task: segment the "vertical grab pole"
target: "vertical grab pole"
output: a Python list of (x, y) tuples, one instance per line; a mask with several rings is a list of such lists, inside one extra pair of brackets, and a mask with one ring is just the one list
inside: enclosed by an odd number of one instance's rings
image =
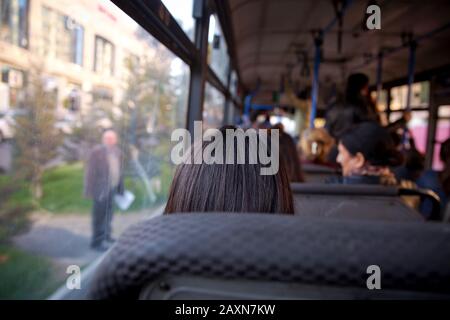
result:
[(377, 107), (382, 101), (381, 102), (382, 83), (382, 76), (383, 58), (383, 53), (381, 50), (378, 55), (377, 75)]
[[(417, 44), (414, 40), (410, 41), (409, 53), (408, 70), (408, 79), (407, 98), (406, 107), (405, 111), (408, 112), (411, 110), (411, 102), (412, 86), (414, 82), (415, 68), (416, 52)], [(403, 145), (404, 149), (408, 149), (410, 148), (409, 141), (410, 134), (407, 126), (405, 126), (405, 128), (403, 136)]]
[(410, 111), (411, 107), (411, 102), (412, 86), (414, 81), (415, 69), (416, 52), (417, 44), (414, 40), (410, 44), (408, 70), (408, 83), (407, 98), (406, 111)]
[(199, 56), (190, 67), (190, 80), (188, 102), (188, 107), (186, 124), (193, 140), (194, 138), (194, 121), (202, 121), (203, 106), (205, 94), (205, 86), (207, 74), (208, 37), (210, 16), (209, 8), (208, 8), (206, 0), (195, 0), (193, 7), (193, 16), (195, 19), (195, 45), (199, 52)]
[(323, 32), (319, 31), (317, 35), (316, 35), (314, 39), (315, 49), (314, 68), (313, 73), (312, 94), (312, 103), (310, 117), (310, 128), (314, 128), (314, 121), (316, 117), (317, 109), (318, 98), (319, 80), (319, 71), (321, 59), (321, 49), (323, 41)]

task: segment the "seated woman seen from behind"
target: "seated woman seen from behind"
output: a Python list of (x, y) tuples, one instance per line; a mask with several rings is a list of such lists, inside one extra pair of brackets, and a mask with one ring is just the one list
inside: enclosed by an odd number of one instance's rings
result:
[[(294, 214), (293, 201), (286, 169), (283, 162), (277, 156), (278, 170), (273, 174), (264, 175), (262, 169), (271, 166), (277, 167), (272, 163), (268, 165), (266, 159), (271, 158), (272, 152), (279, 151), (272, 147), (270, 130), (265, 138), (257, 130), (249, 129), (256, 133), (255, 139), (243, 139), (244, 143), (237, 143), (238, 139), (228, 134), (230, 132), (243, 133), (242, 129), (229, 126), (221, 128), (209, 141), (204, 139), (203, 143), (194, 144), (187, 154), (194, 161), (180, 163), (177, 167), (170, 190), (167, 204), (164, 213), (207, 212), (241, 212)], [(223, 141), (223, 158), (231, 157), (233, 165), (228, 161), (222, 163), (212, 162), (205, 158), (205, 150), (211, 150), (216, 139)], [(238, 158), (242, 159), (245, 154), (244, 165)]]
[(280, 162), (283, 162), (288, 176), (289, 182), (294, 183), (300, 183), (305, 181), (302, 169), (302, 167), (299, 155), (297, 151), (296, 145), (293, 138), (289, 134), (285, 132), (283, 127), (281, 124), (277, 124), (272, 128), (280, 130), (279, 135), (279, 149)]
[(401, 165), (403, 159), (402, 154), (396, 150), (395, 146), (388, 132), (382, 127), (374, 122), (370, 121), (360, 123), (355, 126), (342, 135), (338, 147), (339, 153), (336, 161), (342, 165), (342, 184), (372, 184), (395, 185), (397, 184), (395, 177), (388, 167)]

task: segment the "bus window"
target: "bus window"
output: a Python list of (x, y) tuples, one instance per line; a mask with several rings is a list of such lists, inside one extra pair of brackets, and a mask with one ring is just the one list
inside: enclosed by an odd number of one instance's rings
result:
[(178, 23), (192, 41), (194, 40), (194, 27), (195, 21), (192, 15), (193, 9), (193, 0), (162, 0), (162, 2), (177, 21)]
[[(72, 265), (83, 268), (98, 258), (129, 225), (162, 212), (172, 178), (173, 166), (170, 160), (170, 135), (175, 128), (185, 127), (190, 72), (188, 65), (170, 51), (111, 2), (102, 0), (73, 2), (68, 0), (45, 1), (30, 1), (0, 0), (0, 67), (1, 71), (0, 158), (0, 299), (45, 299), (66, 281), (68, 267)], [(191, 16), (192, 1), (182, 1), (186, 12)], [(35, 35), (28, 39), (22, 27), (28, 25)], [(105, 175), (112, 178), (100, 188), (95, 187)], [(211, 111), (219, 103), (213, 94)], [(179, 5), (180, 1), (164, 1), (173, 4)], [(192, 29), (192, 23), (185, 26)]]
[(225, 39), (218, 19), (216, 15), (211, 15), (210, 20), (208, 40), (209, 45), (208, 48), (208, 60), (209, 64), (223, 83), (227, 82), (229, 63), (228, 51)]
[(433, 169), (438, 170), (443, 170), (443, 164), (440, 159), (439, 155), (440, 153), (441, 145), (444, 141), (450, 137), (450, 105), (443, 105), (439, 107), (438, 112), (437, 129), (436, 127), (435, 145), (433, 159)]
[[(428, 81), (414, 83), (412, 87), (411, 108), (428, 107), (429, 101), (429, 91), (430, 85)], [(391, 96), (390, 111), (396, 111), (405, 109), (407, 101), (407, 94), (408, 90), (407, 85), (402, 85), (391, 89)], [(390, 119), (391, 123), (394, 120)]]
[(224, 115), (224, 109), (225, 99), (223, 95), (216, 89), (210, 84), (206, 83), (205, 88), (205, 100), (203, 114), (203, 129), (212, 128), (218, 128), (222, 126), (223, 119)]

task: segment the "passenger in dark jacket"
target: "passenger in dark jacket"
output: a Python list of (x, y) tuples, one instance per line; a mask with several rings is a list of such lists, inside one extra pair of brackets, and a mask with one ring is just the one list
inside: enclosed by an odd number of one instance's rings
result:
[(386, 129), (374, 122), (369, 121), (360, 123), (342, 135), (338, 146), (339, 152), (337, 160), (342, 165), (343, 183), (354, 184), (356, 183), (393, 185), (397, 184), (395, 177), (388, 167), (401, 164), (403, 158), (400, 152), (397, 151), (393, 142)]
[[(450, 138), (441, 144), (440, 158), (444, 165), (444, 167), (442, 171), (427, 170), (416, 182), (419, 187), (432, 190), (440, 197), (441, 203), (441, 215), (446, 221), (450, 217), (444, 217), (444, 213), (448, 204), (448, 200), (450, 199)], [(431, 213), (432, 204), (426, 200), (421, 203), (420, 211), (427, 219)]]
[(85, 174), (85, 187), (84, 192), (85, 196), (93, 200), (92, 219), (92, 236), (91, 247), (97, 250), (103, 251), (107, 249), (109, 244), (113, 242), (111, 235), (111, 225), (113, 214), (113, 198), (116, 193), (123, 194), (123, 182), (121, 165), (122, 159), (121, 153), (117, 145), (118, 140), (116, 132), (107, 129), (102, 136), (102, 144), (94, 147), (89, 157)]

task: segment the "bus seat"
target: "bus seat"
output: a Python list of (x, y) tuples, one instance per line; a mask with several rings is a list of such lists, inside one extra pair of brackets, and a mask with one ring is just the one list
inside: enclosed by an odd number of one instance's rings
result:
[(372, 185), (348, 185), (336, 184), (292, 183), (291, 188), (293, 193), (295, 214), (306, 216), (361, 219), (370, 220), (403, 221), (420, 221), (424, 219), (419, 212), (408, 206), (402, 201), (401, 196), (417, 196), (422, 198), (426, 197), (432, 200), (434, 212), (439, 212), (439, 198), (431, 192), (418, 189), (405, 189), (392, 186)]
[[(89, 299), (139, 298), (146, 299), (240, 299), (244, 298), (265, 299), (326, 299), (411, 298), (450, 297), (450, 225), (434, 223), (430, 224), (332, 219), (322, 219), (274, 214), (226, 213), (185, 213), (159, 216), (134, 225), (125, 232), (100, 263), (89, 286)], [(381, 290), (367, 290), (368, 266), (377, 265), (381, 271)]]
[(329, 179), (336, 178), (340, 177), (340, 170), (338, 169), (332, 168), (328, 166), (306, 163), (302, 163), (302, 170), (304, 174), (306, 182), (311, 183), (325, 183)]

